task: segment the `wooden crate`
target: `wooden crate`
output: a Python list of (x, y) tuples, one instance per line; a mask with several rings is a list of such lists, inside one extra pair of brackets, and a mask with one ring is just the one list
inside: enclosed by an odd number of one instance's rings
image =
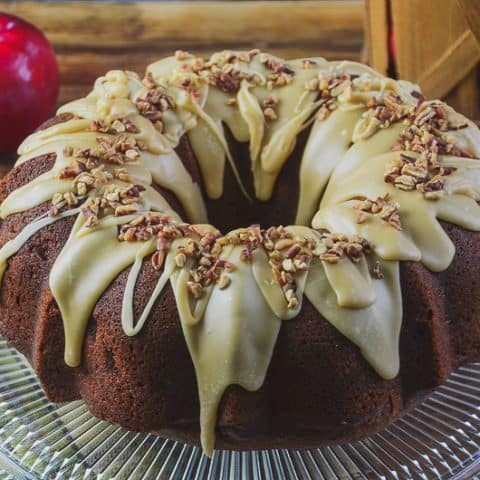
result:
[(393, 29), (396, 47), (395, 69), (397, 76), (418, 83), (428, 98), (443, 98), (455, 108), (471, 118), (480, 119), (480, 89), (479, 85), (480, 45), (480, 2), (476, 0), (367, 0), (367, 42), (370, 62), (374, 68), (386, 73), (391, 61), (387, 42), (389, 30)]
[(66, 2), (16, 2), (0, 1), (0, 9), (24, 18), (42, 29), (53, 44), (58, 55), (62, 83), (60, 103), (87, 93), (94, 79), (109, 69), (118, 68), (143, 72), (147, 64), (180, 48), (204, 55), (222, 48), (249, 48), (258, 47), (289, 58), (301, 56), (323, 56), (329, 59), (360, 59), (363, 39), (364, 6), (361, 0), (339, 1), (289, 1), (137, 2), (131, 3), (77, 2), (73, 5)]

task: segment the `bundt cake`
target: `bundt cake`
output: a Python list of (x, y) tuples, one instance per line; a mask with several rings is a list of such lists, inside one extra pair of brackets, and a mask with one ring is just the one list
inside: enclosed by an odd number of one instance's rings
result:
[(180, 51), (149, 66), (143, 79), (130, 71), (111, 71), (98, 79), (88, 97), (69, 103), (20, 146), (18, 162), (0, 184), (0, 272), (0, 333), (30, 361), (49, 399), (57, 403), (83, 398), (93, 414), (130, 430), (146, 431), (201, 445), (208, 455), (214, 449), (304, 448), (354, 440), (380, 429), (416, 404), (459, 365), (480, 359), (479, 237), (480, 225), (480, 132), (476, 125), (438, 100), (427, 101), (415, 84), (386, 78), (363, 64), (314, 58), (288, 61), (255, 50), (247, 52), (223, 51), (205, 60)]

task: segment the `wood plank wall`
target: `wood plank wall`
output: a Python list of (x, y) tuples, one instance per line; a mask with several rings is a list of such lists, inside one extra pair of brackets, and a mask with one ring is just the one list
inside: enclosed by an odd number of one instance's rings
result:
[(0, 10), (17, 15), (33, 23), (43, 30), (53, 44), (58, 55), (62, 85), (59, 103), (87, 94), (94, 79), (109, 69), (118, 68), (143, 72), (147, 64), (182, 48), (202, 55), (224, 48), (260, 48), (288, 58), (307, 56), (323, 56), (329, 59), (346, 59), (360, 60), (363, 40), (364, 6), (362, 0), (326, 0), (278, 1), (274, 1), (146, 2), (125, 3), (79, 2), (19, 2), (0, 1)]
[[(458, 110), (471, 118), (480, 119), (480, 44), (476, 37), (479, 33), (474, 32), (476, 17), (475, 12), (480, 12), (479, 0), (465, 0), (465, 8), (459, 8), (460, 0), (367, 0), (367, 34), (371, 65), (386, 74), (387, 66), (387, 19), (390, 12), (391, 26), (395, 35), (397, 56), (396, 61), (396, 70), (399, 77), (418, 83), (428, 98), (441, 98)], [(473, 14), (469, 12), (471, 6)]]

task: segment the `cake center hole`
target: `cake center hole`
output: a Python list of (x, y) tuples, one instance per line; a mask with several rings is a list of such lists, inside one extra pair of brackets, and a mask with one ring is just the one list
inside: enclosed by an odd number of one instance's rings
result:
[(213, 200), (204, 195), (208, 212), (209, 222), (223, 233), (239, 228), (259, 223), (262, 228), (273, 226), (294, 224), (297, 211), (299, 192), (299, 169), (304, 148), (308, 135), (308, 128), (298, 136), (295, 148), (281, 169), (275, 184), (272, 195), (269, 201), (259, 201), (254, 195), (253, 176), (251, 170), (251, 162), (248, 143), (240, 143), (233, 140), (230, 134), (227, 134), (231, 152), (243, 183), (252, 198), (252, 202), (245, 198), (229, 164), (226, 160), (225, 169), (223, 194), (221, 198)]

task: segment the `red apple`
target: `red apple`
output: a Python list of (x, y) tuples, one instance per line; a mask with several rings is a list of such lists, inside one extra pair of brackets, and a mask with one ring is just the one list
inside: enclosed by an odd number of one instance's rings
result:
[(6, 14), (0, 12), (0, 151), (11, 150), (18, 146), (21, 141), (44, 121), (51, 116), (55, 106), (58, 94), (59, 78), (58, 68), (53, 48), (43, 34), (35, 27), (29, 23), (17, 17)]

